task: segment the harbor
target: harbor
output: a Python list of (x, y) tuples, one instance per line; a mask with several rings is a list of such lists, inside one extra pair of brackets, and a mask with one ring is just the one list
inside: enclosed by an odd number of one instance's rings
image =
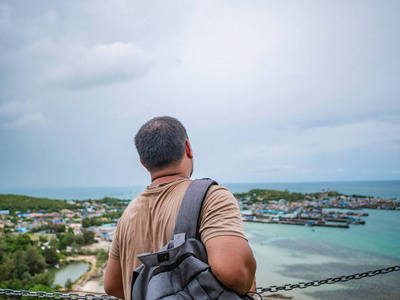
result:
[(341, 228), (349, 228), (353, 225), (366, 225), (365, 219), (369, 214), (359, 210), (364, 209), (400, 210), (400, 202), (393, 198), (386, 199), (377, 197), (358, 195), (345, 195), (335, 191), (327, 190), (323, 190), (317, 193), (292, 193), (288, 191), (269, 190), (253, 189), (246, 193), (238, 193), (234, 194), (238, 202), (243, 221), (245, 222), (310, 226)]
[(286, 224), (291, 225), (314, 226), (344, 228), (348, 228), (352, 225), (365, 225), (367, 222), (360, 217), (367, 217), (369, 213), (363, 213), (348, 211), (344, 212), (336, 211), (330, 211), (312, 210), (306, 213), (294, 213), (290, 214), (280, 211), (273, 211), (260, 210), (256, 211), (241, 211), (242, 215), (242, 220), (245, 222), (266, 223), (273, 224)]

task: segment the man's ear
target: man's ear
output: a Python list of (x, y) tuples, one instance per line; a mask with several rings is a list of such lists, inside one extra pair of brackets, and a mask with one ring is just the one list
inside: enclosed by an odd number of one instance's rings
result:
[(144, 168), (146, 168), (147, 171), (150, 171), (148, 169), (141, 159), (140, 160), (140, 161)]
[(186, 148), (186, 154), (189, 158), (193, 158), (193, 154), (190, 143), (189, 144), (189, 140), (186, 140), (185, 144)]

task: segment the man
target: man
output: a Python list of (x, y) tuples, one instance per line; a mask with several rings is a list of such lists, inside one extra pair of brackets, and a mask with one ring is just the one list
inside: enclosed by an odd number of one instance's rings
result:
[[(110, 251), (108, 263), (105, 276), (104, 287), (107, 293), (122, 299), (130, 299), (130, 287), (132, 272), (141, 264), (136, 255), (143, 253), (156, 252), (169, 242), (182, 199), (191, 181), (190, 177), (193, 171), (193, 154), (185, 128), (178, 120), (170, 117), (157, 117), (144, 124), (135, 137), (135, 144), (142, 164), (151, 174), (151, 184), (134, 200), (130, 203), (120, 218)], [(252, 251), (246, 239), (238, 206), (235, 198), (228, 190), (217, 184), (209, 188), (204, 201), (199, 221), (199, 236), (206, 249), (210, 266), (213, 273), (222, 284), (231, 289), (239, 295), (245, 295), (250, 289), (254, 289), (256, 264)]]

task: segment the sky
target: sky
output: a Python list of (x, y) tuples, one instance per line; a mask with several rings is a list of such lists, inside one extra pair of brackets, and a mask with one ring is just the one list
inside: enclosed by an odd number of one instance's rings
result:
[(141, 125), (153, 117), (166, 115), (176, 117), (186, 126), (194, 154), (195, 170), (192, 178), (210, 177), (222, 183), (394, 180), (400, 179), (400, 1), (299, 0), (199, 1), (76, 0), (64, 1), (0, 1), (0, 187), (53, 187), (128, 186), (150, 183), (150, 176), (140, 163), (134, 144), (134, 137)]

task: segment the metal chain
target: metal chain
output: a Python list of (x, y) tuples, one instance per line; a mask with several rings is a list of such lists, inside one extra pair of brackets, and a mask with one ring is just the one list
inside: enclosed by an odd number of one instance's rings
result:
[(0, 289), (0, 296), (23, 297), (32, 297), (45, 298), (66, 299), (77, 300), (81, 299), (94, 300), (101, 300), (105, 299), (114, 300), (120, 299), (106, 294), (99, 295), (91, 294), (80, 295), (76, 293), (64, 294), (59, 292), (55, 292), (49, 293), (40, 291), (36, 292), (37, 291), (20, 290), (4, 289)]
[[(393, 272), (400, 271), (400, 265), (394, 266), (361, 273), (357, 273), (350, 275), (345, 275), (333, 278), (329, 278), (322, 280), (317, 280), (306, 282), (301, 282), (297, 284), (286, 284), (282, 286), (271, 286), (267, 288), (258, 287), (256, 292), (261, 298), (261, 294), (269, 292), (270, 293), (275, 293), (281, 291), (289, 291), (297, 288), (304, 289), (312, 286), (315, 287), (325, 284), (332, 284), (340, 282), (345, 282), (356, 279), (361, 279), (366, 277), (370, 277)], [(116, 300), (120, 299), (106, 294), (98, 295), (92, 294), (80, 295), (76, 293), (66, 294), (58, 292), (48, 293), (39, 291), (37, 292), (25, 290), (0, 289), (0, 296), (23, 297), (53, 298), (58, 299), (65, 299), (78, 300), (82, 299), (91, 300), (104, 300), (102, 299)]]
[(361, 279), (367, 277), (372, 277), (377, 275), (390, 273), (396, 271), (400, 271), (400, 265), (396, 265), (398, 266), (394, 266), (361, 273), (357, 273), (350, 275), (345, 275), (333, 278), (329, 278), (322, 280), (317, 280), (306, 282), (301, 282), (297, 284), (286, 284), (282, 286), (271, 286), (267, 288), (257, 287), (257, 293), (260, 294), (267, 292), (271, 293), (275, 293), (279, 291), (289, 291), (298, 288), (302, 289), (307, 288), (312, 286), (315, 287), (320, 286), (324, 284), (332, 284), (340, 282), (345, 282), (356, 279)]

